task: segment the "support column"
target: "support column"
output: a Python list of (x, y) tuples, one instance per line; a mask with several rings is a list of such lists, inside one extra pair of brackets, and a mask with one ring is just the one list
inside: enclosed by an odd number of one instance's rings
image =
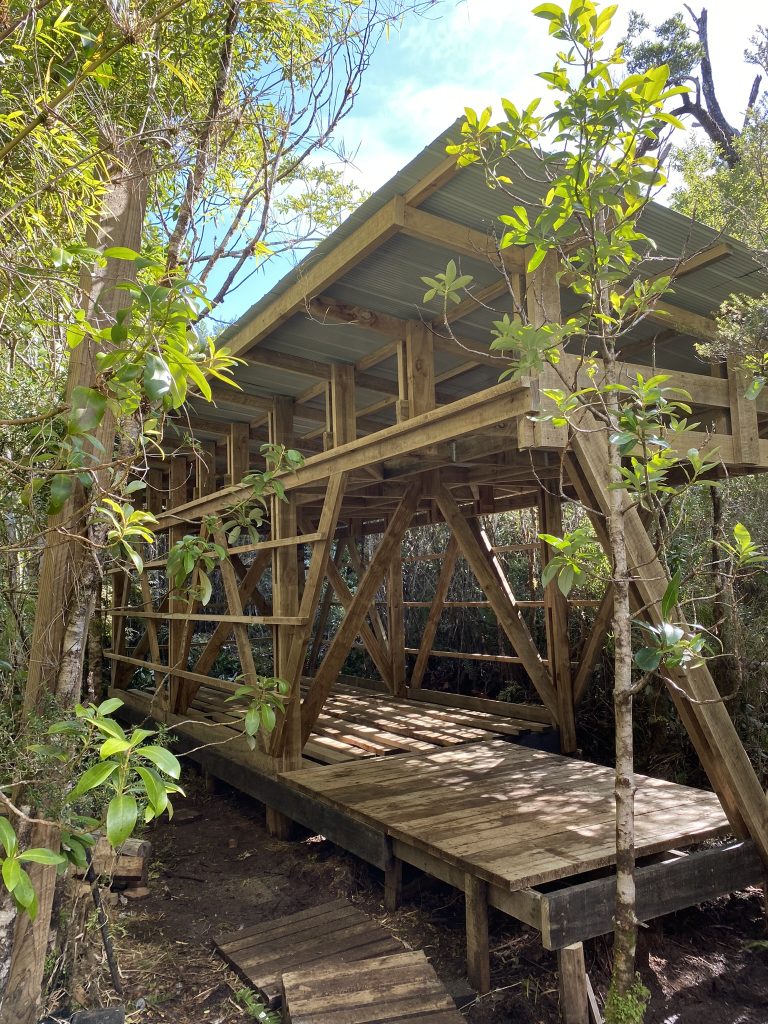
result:
[[(272, 560), (273, 615), (278, 616), (297, 616), (299, 604), (298, 587), (298, 568), (295, 547), (287, 546), (274, 549)], [(283, 726), (282, 752), (277, 766), (279, 770), (291, 770), (300, 767), (302, 750), (300, 708), (299, 699), (287, 702)], [(275, 396), (271, 418), (270, 443), (294, 447), (294, 401), (289, 396)], [(285, 502), (272, 498), (272, 539), (297, 536), (297, 520), (295, 499), (290, 491)], [(273, 628), (273, 671), (278, 678), (285, 678), (289, 668), (288, 664), (294, 627), (276, 624)], [(267, 808), (267, 826), (270, 834), (282, 839), (290, 838), (293, 821), (273, 808)]]
[(558, 966), (561, 1016), (564, 1024), (589, 1024), (588, 989), (583, 944), (575, 943), (558, 950)]
[(216, 490), (216, 442), (202, 442), (195, 464), (195, 486), (194, 495), (196, 499), (207, 496)]
[[(173, 509), (186, 502), (187, 498), (188, 472), (187, 458), (183, 454), (171, 457), (167, 509)], [(171, 669), (180, 659), (185, 629), (184, 621), (176, 619), (168, 619), (168, 664)], [(165, 704), (165, 708), (173, 713), (176, 709), (183, 684), (182, 679), (170, 672), (168, 683), (168, 700)], [(169, 550), (184, 536), (185, 528), (184, 524), (170, 526), (168, 533), (168, 542)], [(171, 596), (169, 589), (168, 611), (172, 614), (185, 612), (185, 601), (177, 596)]]
[(240, 483), (242, 479), (250, 470), (250, 429), (248, 423), (231, 423), (229, 431), (227, 451), (228, 461), (228, 473), (229, 483), (234, 485)]
[[(549, 252), (537, 269), (525, 276), (525, 304), (528, 323), (536, 328), (549, 323), (559, 323), (561, 319), (560, 289), (557, 274), (560, 269), (559, 258), (555, 252)], [(534, 423), (524, 417), (519, 424), (519, 447), (563, 448), (568, 443), (568, 427), (555, 427), (549, 422)], [(536, 375), (540, 390), (559, 387), (561, 383), (553, 367), (546, 363)], [(546, 399), (542, 399), (541, 410), (546, 410), (552, 404)], [(533, 252), (532, 248), (525, 251), (526, 264)]]
[(435, 408), (435, 378), (433, 337), (429, 328), (420, 321), (407, 321), (405, 347), (408, 405), (408, 417), (412, 418), (418, 416)]
[(389, 647), (391, 662), (392, 693), (401, 698), (405, 693), (406, 658), (404, 650), (405, 642), (402, 542), (394, 551), (389, 567), (387, 587)]
[[(573, 681), (571, 669), (568, 629), (568, 602), (554, 580), (544, 588), (544, 610), (548, 657), (550, 674), (556, 690), (561, 753), (568, 754), (576, 752), (577, 746), (574, 711)], [(561, 537), (563, 533), (562, 506), (558, 496), (542, 488), (539, 500), (539, 522), (541, 532)], [(541, 563), (544, 568), (553, 556), (553, 549), (543, 541), (541, 547)]]
[(468, 872), (465, 876), (465, 898), (467, 953), (467, 973), (470, 984), (481, 996), (490, 990), (490, 968), (488, 918), (488, 884)]

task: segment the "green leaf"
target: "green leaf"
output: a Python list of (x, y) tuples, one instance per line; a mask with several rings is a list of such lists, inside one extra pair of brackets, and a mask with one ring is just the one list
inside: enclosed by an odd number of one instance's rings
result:
[(105, 759), (116, 753), (122, 753), (130, 748), (131, 744), (125, 739), (114, 737), (109, 737), (102, 745), (100, 749), (100, 759)]
[(62, 474), (57, 474), (52, 480), (49, 494), (48, 511), (49, 515), (54, 515), (61, 511), (64, 505), (72, 493), (74, 482), (72, 475)]
[(257, 732), (260, 726), (261, 721), (260, 708), (259, 704), (253, 703), (248, 709), (245, 716), (245, 727), (246, 733), (250, 736), (254, 736)]
[(130, 836), (136, 824), (138, 813), (138, 807), (135, 797), (129, 793), (124, 794), (113, 797), (108, 806), (106, 821), (106, 830), (107, 838), (112, 847), (116, 848), (123, 844)]
[(71, 793), (70, 797), (74, 798), (83, 794), (98, 786), (103, 784), (119, 767), (116, 761), (105, 761), (93, 765), (83, 773)]
[(263, 728), (266, 732), (270, 732), (274, 729), (276, 722), (276, 717), (274, 709), (266, 704), (261, 707), (261, 720)]
[(70, 434), (80, 435), (91, 432), (101, 423), (107, 404), (106, 396), (91, 388), (78, 386), (73, 389), (71, 403), (71, 408), (67, 423)]
[(137, 755), (145, 758), (150, 761), (163, 772), (176, 780), (180, 777), (180, 765), (178, 759), (169, 751), (161, 746), (151, 745), (138, 749)]
[(679, 569), (672, 576), (663, 596), (661, 606), (662, 612), (662, 616), (665, 620), (668, 619), (671, 613), (677, 604), (679, 597), (679, 591), (681, 579)]
[(18, 861), (15, 857), (8, 857), (3, 861), (2, 868), (2, 878), (7, 889), (11, 894), (16, 887), (22, 869)]
[(137, 766), (136, 770), (142, 780), (148, 801), (153, 811), (155, 816), (160, 815), (166, 807), (168, 798), (165, 786), (159, 776), (151, 769), (141, 766)]
[(139, 253), (130, 248), (122, 246), (115, 246), (104, 250), (103, 256), (110, 258), (125, 260), (133, 262), (139, 257)]
[(5, 851), (5, 856), (11, 858), (17, 846), (17, 838), (14, 830), (7, 818), (0, 816), (0, 841)]
[(49, 865), (60, 865), (67, 862), (67, 858), (63, 855), (46, 848), (31, 848), (20, 854), (19, 859), (25, 862), (30, 862)]
[(111, 714), (124, 705), (124, 702), (118, 698), (114, 697), (101, 702), (97, 709), (99, 715), (103, 717)]
[(655, 648), (643, 647), (636, 652), (634, 658), (635, 663), (639, 669), (644, 672), (650, 672), (654, 671), (659, 667), (661, 660), (661, 654), (659, 650)]
[(564, 596), (567, 596), (573, 586), (575, 579), (575, 567), (567, 563), (557, 577), (557, 584), (559, 589)]

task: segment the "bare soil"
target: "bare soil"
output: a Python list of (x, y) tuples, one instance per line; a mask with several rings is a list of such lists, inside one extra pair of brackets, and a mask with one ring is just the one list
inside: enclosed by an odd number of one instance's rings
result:
[[(150, 896), (139, 902), (120, 900), (111, 917), (126, 988), (125, 1000), (130, 1024), (231, 1024), (256, 1019), (244, 1006), (244, 984), (212, 952), (212, 937), (309, 907), (343, 895), (379, 920), (411, 948), (423, 948), (470, 1024), (560, 1024), (555, 956), (543, 950), (536, 932), (500, 914), (492, 918), (492, 993), (478, 1000), (469, 989), (464, 972), (464, 910), (461, 894), (416, 872), (406, 877), (404, 906), (395, 914), (385, 914), (381, 874), (321, 838), (305, 834), (288, 844), (268, 837), (261, 805), (224, 786), (208, 794), (197, 776), (188, 779), (189, 798), (181, 803), (175, 821), (157, 823), (146, 833), (154, 848)], [(762, 891), (755, 889), (661, 919), (641, 931), (639, 971), (652, 994), (647, 1024), (768, 1024), (768, 939)], [(96, 1005), (107, 996), (108, 982), (96, 936), (89, 941), (90, 961), (76, 987), (82, 1002)], [(600, 1000), (607, 985), (610, 956), (608, 939), (587, 943), (588, 969)]]

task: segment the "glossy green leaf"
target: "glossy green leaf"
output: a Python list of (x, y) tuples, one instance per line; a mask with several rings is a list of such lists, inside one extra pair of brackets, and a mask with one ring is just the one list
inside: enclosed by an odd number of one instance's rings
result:
[(135, 797), (128, 792), (114, 797), (110, 801), (107, 809), (106, 826), (107, 839), (113, 848), (117, 848), (129, 838), (135, 827), (138, 815), (138, 807)]

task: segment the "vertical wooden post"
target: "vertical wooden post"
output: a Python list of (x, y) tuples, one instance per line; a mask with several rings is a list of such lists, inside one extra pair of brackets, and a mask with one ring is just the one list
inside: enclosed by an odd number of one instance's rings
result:
[(388, 583), (387, 587), (388, 607), (389, 644), (391, 663), (392, 692), (396, 696), (405, 696), (405, 633), (404, 610), (402, 541), (393, 552), (388, 571)]
[(200, 446), (200, 451), (195, 463), (195, 498), (201, 498), (214, 492), (216, 488), (216, 442), (203, 442)]
[[(273, 583), (273, 613), (277, 616), (297, 616), (299, 604), (298, 585), (298, 567), (295, 547), (287, 546), (274, 549), (272, 561)], [(297, 769), (301, 764), (301, 715), (299, 699), (287, 703), (283, 732), (283, 747), (279, 765), (280, 770)], [(286, 396), (275, 396), (271, 422), (270, 438), (272, 443), (292, 447), (294, 442), (294, 400)], [(272, 538), (277, 539), (294, 536), (297, 532), (297, 519), (295, 499), (290, 492), (286, 501), (272, 498)], [(291, 626), (277, 625), (273, 627), (273, 662), (275, 675), (283, 679), (287, 673), (293, 630)], [(273, 808), (267, 808), (267, 826), (270, 834), (282, 839), (290, 839), (294, 822)]]
[[(173, 509), (186, 502), (188, 469), (186, 455), (177, 455), (171, 458), (167, 509)], [(180, 659), (185, 631), (185, 624), (183, 620), (168, 619), (168, 665), (171, 669)], [(176, 710), (183, 683), (180, 677), (175, 676), (170, 672), (168, 683), (168, 702), (164, 705), (171, 713)], [(168, 545), (169, 549), (184, 536), (184, 523), (169, 527)], [(168, 613), (179, 613), (184, 611), (185, 601), (175, 595), (169, 598)]]
[(403, 863), (398, 857), (393, 857), (391, 862), (385, 870), (384, 895), (384, 906), (386, 911), (391, 913), (397, 910), (400, 904), (402, 895), (402, 877)]
[(395, 408), (397, 423), (409, 419), (408, 364), (405, 338), (397, 342), (396, 356), (397, 360), (398, 398)]
[(228, 445), (228, 476), (230, 484), (238, 484), (250, 469), (250, 454), (249, 450), (250, 438), (250, 429), (248, 423), (232, 423), (229, 428)]
[(406, 329), (406, 370), (408, 401), (408, 416), (412, 418), (435, 408), (435, 379), (433, 337), (428, 327), (419, 321), (408, 321)]
[(146, 499), (148, 511), (155, 515), (159, 515), (162, 509), (165, 488), (163, 470), (159, 468), (150, 468), (148, 472), (147, 479)]
[(471, 985), (481, 995), (490, 991), (490, 966), (488, 920), (488, 887), (486, 882), (469, 873), (465, 873), (465, 896), (467, 953), (467, 974)]
[(433, 602), (430, 608), (410, 682), (411, 688), (420, 688), (422, 683), (442, 613), (453, 576), (458, 555), (458, 543), (455, 536), (451, 535), (444, 557), (440, 574), (437, 584)]
[(731, 432), (733, 436), (734, 458), (743, 465), (759, 465), (759, 430), (757, 412), (757, 403), (748, 399), (746, 393), (748, 382), (747, 375), (739, 368), (737, 359), (730, 357), (727, 363), (731, 426)]
[[(556, 274), (560, 268), (557, 254), (551, 251), (537, 269), (526, 275), (525, 290), (525, 304), (528, 323), (536, 327), (549, 323), (559, 323), (561, 319), (560, 289)], [(547, 447), (562, 448), (566, 445), (568, 437), (568, 427), (554, 427), (549, 422), (535, 423), (523, 418), (519, 427), (519, 447)], [(540, 389), (559, 387), (560, 383), (552, 367), (547, 363), (537, 374)], [(546, 399), (542, 399), (542, 409), (547, 409), (552, 404)], [(533, 249), (526, 249), (526, 260), (530, 258)]]
[(561, 1014), (564, 1024), (589, 1024), (588, 992), (583, 943), (575, 943), (558, 950), (558, 960), (560, 1003)]
[[(574, 711), (573, 680), (571, 669), (568, 630), (568, 601), (557, 586), (556, 581), (552, 581), (544, 590), (544, 610), (547, 646), (550, 674), (556, 689), (561, 753), (573, 753), (577, 748)], [(539, 499), (539, 519), (541, 532), (561, 537), (563, 530), (561, 499), (545, 489), (541, 489)], [(541, 542), (541, 557), (542, 567), (546, 566), (554, 553), (548, 544)]]

